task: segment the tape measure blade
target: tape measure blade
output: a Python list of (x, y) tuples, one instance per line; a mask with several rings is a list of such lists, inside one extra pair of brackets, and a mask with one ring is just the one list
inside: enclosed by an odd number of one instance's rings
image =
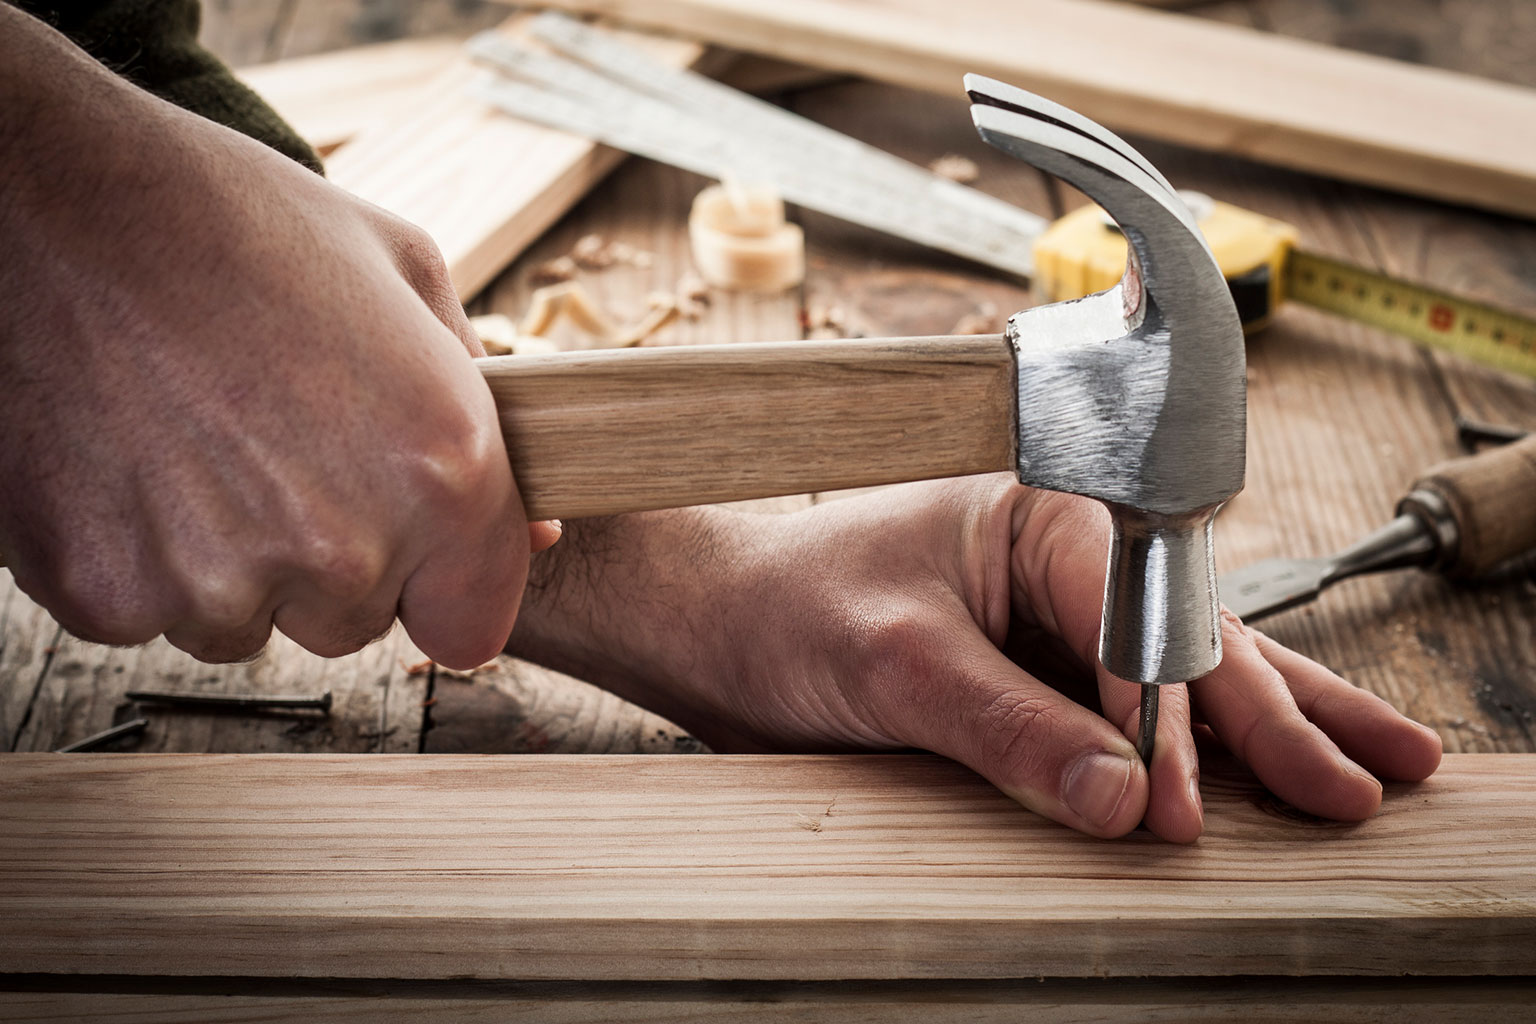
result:
[(861, 165), (862, 174), (846, 173), (859, 159), (812, 146), (787, 147), (764, 144), (751, 133), (718, 125), (689, 108), (673, 105), (663, 94), (637, 90), (561, 57), (526, 52), (499, 39), (477, 42), (475, 54), (515, 75), (480, 84), (481, 97), (512, 115), (560, 130), (573, 131), (609, 145), (711, 177), (733, 177), (775, 186), (788, 201), (1022, 276), (1032, 273), (1032, 248), (1039, 218), (992, 199), (1019, 216), (1002, 224), (985, 206), (932, 191), (932, 181), (885, 177)]
[(1293, 249), (1286, 265), (1286, 297), (1496, 368), (1536, 378), (1536, 319), (1473, 301), (1318, 254)]
[(532, 35), (569, 59), (601, 69), (604, 74), (692, 109), (699, 117), (736, 132), (751, 131), (762, 144), (794, 151), (819, 152), (825, 159), (837, 154), (840, 173), (884, 187), (895, 177), (916, 188), (932, 189), (943, 199), (964, 204), (1033, 239), (1045, 229), (1047, 221), (1004, 201), (944, 178), (885, 151), (765, 101), (725, 85), (695, 71), (667, 66), (647, 53), (564, 13), (546, 10), (533, 20)]

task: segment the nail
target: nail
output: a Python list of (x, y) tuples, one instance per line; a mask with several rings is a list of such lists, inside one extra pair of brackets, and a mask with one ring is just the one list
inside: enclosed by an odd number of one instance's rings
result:
[(95, 750), (118, 739), (143, 732), (147, 728), (148, 720), (143, 718), (137, 718), (112, 727), (67, 745), (56, 748), (55, 753), (75, 753)]
[(1189, 794), (1191, 803), (1203, 822), (1203, 804), (1199, 790), (1199, 781), (1197, 776), (1191, 776), (1189, 783)]
[(1070, 809), (1086, 821), (1099, 826), (1106, 824), (1114, 817), (1129, 787), (1132, 768), (1131, 761), (1126, 757), (1101, 751), (1088, 754), (1078, 760), (1069, 773), (1065, 784), (1065, 800)]
[(332, 694), (328, 689), (317, 697), (284, 695), (272, 696), (245, 694), (230, 695), (160, 691), (133, 690), (124, 694), (129, 700), (174, 706), (245, 710), (277, 710), (310, 709), (329, 711), (333, 702)]

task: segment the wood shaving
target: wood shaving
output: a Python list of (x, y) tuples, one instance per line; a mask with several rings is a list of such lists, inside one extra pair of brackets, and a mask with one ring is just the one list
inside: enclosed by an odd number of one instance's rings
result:
[(800, 323), (803, 331), (808, 338), (847, 337), (847, 324), (846, 315), (842, 307), (835, 304), (813, 303), (800, 310)]
[(805, 261), (804, 235), (798, 226), (785, 222), (783, 198), (767, 186), (745, 186), (729, 182), (705, 188), (695, 199), (689, 217), (689, 233), (694, 263), (703, 279), (715, 287), (763, 293), (778, 292), (797, 285), (804, 279)]
[(596, 234), (589, 234), (579, 239), (572, 248), (568, 256), (574, 265), (582, 269), (595, 271), (607, 269), (615, 265), (625, 265), (643, 269), (649, 268), (654, 260), (653, 255), (622, 241), (610, 241)]
[(631, 322), (621, 324), (578, 283), (570, 281), (535, 290), (520, 323), (502, 314), (490, 314), (470, 319), (489, 355), (536, 355), (557, 353), (561, 347), (545, 336), (562, 318), (596, 339), (601, 347), (632, 347), (642, 343), (681, 315), (682, 304), (678, 296), (665, 292), (654, 292), (647, 296), (645, 312)]
[(619, 331), (607, 312), (592, 299), (589, 293), (576, 282), (567, 282), (539, 289), (531, 296), (529, 308), (518, 325), (518, 333), (524, 336), (543, 336), (560, 316), (564, 316), (583, 331), (605, 341), (615, 336)]
[(959, 183), (970, 183), (976, 181), (980, 175), (979, 167), (973, 159), (956, 154), (946, 154), (929, 163), (929, 170), (940, 177)]
[(953, 335), (974, 335), (1000, 333), (1004, 325), (995, 304), (988, 302), (981, 304), (976, 311), (962, 316), (948, 332)]
[(476, 331), (488, 355), (523, 355), (546, 354), (558, 351), (558, 347), (551, 341), (542, 337), (523, 334), (511, 318), (502, 314), (487, 314), (470, 318), (471, 327)]
[(611, 344), (615, 347), (633, 347), (641, 344), (652, 335), (678, 318), (680, 314), (679, 304), (675, 296), (662, 292), (653, 292), (647, 298), (648, 312), (636, 322), (612, 339)]
[(564, 256), (545, 262), (534, 268), (530, 275), (530, 283), (536, 286), (541, 286), (569, 281), (574, 277), (577, 270), (576, 261), (570, 256)]
[(696, 273), (690, 273), (683, 276), (676, 285), (679, 313), (690, 320), (696, 320), (703, 316), (713, 300), (707, 285)]

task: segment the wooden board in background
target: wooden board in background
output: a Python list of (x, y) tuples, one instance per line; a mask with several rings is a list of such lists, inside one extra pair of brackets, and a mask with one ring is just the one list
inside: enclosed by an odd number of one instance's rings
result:
[(1536, 121), (1536, 92), (1469, 76), (1382, 59), (1200, 19), (1097, 0), (1035, 0), (1027, 4), (959, 0), (937, 6), (925, 0), (651, 0), (547, 0), (551, 5), (610, 16), (632, 24), (947, 95), (958, 95), (965, 72), (984, 74), (1042, 93), (1118, 130), (1521, 215), (1536, 216), (1536, 133), (1520, 130)]
[[(327, 176), (337, 184), (428, 231), (442, 252), (453, 284), (463, 300), (470, 299), (622, 160), (622, 154), (584, 139), (515, 120), (474, 99), (468, 92), (475, 79), (493, 74), (464, 56), (423, 90), (418, 100), (387, 124), (358, 136), (326, 160)], [(701, 44), (630, 35), (625, 38), (666, 63), (680, 67), (696, 66), (707, 57)], [(520, 33), (521, 16), (514, 16), (499, 30), (515, 37)]]
[(323, 156), (359, 133), (387, 122), (456, 60), (463, 42), (455, 38), (433, 37), (374, 44), (246, 67), (238, 70), (238, 77), (258, 94)]
[(961, 766), (930, 756), (469, 757), (19, 755), (0, 760), (9, 826), (0, 835), (0, 974), (535, 980), (879, 979), (1256, 975), (1520, 975), (1530, 971), (1536, 946), (1535, 757), (1457, 755), (1425, 784), (1389, 787), (1381, 813), (1361, 825), (1322, 822), (1292, 813), (1249, 783), (1212, 772), (1206, 776), (1207, 832), (1198, 845), (1177, 848), (1141, 832), (1117, 841), (1093, 840), (1028, 813)]

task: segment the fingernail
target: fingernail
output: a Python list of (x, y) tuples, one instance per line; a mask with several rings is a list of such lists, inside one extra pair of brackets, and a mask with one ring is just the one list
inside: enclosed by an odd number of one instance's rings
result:
[(559, 519), (552, 519), (548, 521), (557, 532), (563, 532), (563, 522)]
[(1190, 800), (1192, 805), (1203, 820), (1203, 803), (1200, 795), (1198, 777), (1192, 775), (1189, 781), (1189, 790)]
[(1132, 769), (1130, 759), (1106, 752), (1096, 752), (1084, 756), (1073, 766), (1067, 778), (1065, 789), (1065, 800), (1070, 809), (1089, 823), (1102, 826), (1113, 818), (1129, 787)]

